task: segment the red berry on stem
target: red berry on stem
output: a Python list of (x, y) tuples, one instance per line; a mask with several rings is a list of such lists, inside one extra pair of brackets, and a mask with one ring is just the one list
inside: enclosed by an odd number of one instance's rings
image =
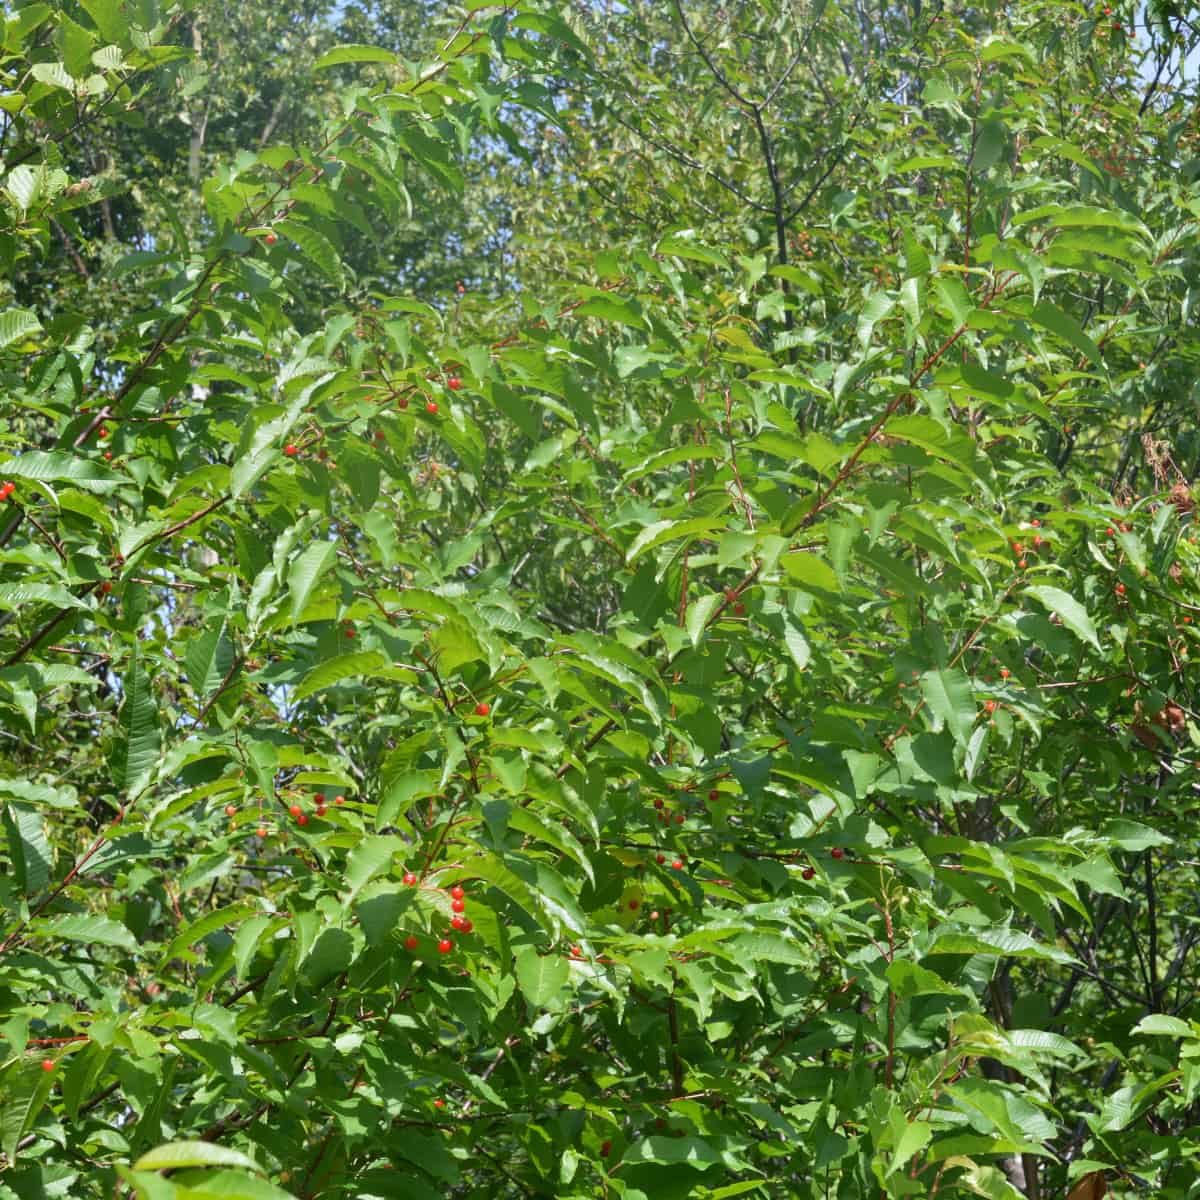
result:
[(451, 910), (456, 913), (461, 913), (465, 911), (465, 901), (460, 899), (453, 899), (451, 902)]
[(678, 858), (673, 861), (671, 865), (673, 869), (678, 870), (682, 870), (684, 865), (683, 861)]
[(439, 1109), (444, 1108), (445, 1104), (444, 1100), (440, 1098), (434, 1099), (434, 1107)]
[(267, 837), (267, 830), (264, 826), (259, 826), (256, 831), (256, 835), (261, 839)]
[(462, 385), (460, 377), (455, 376), (450, 376), (447, 381), (447, 385), (452, 391), (456, 391), (460, 389)]
[(296, 818), (299, 825), (303, 826), (307, 824), (309, 819), (307, 815), (302, 813), (299, 817)]
[(269, 246), (275, 244), (277, 240), (275, 233), (267, 233), (264, 238), (265, 243)]
[(345, 802), (345, 797), (341, 795), (336, 795), (334, 803), (339, 806), (343, 805)]
[(462, 931), (466, 923), (466, 919), (458, 914), (451, 919), (451, 924), (454, 929), (458, 931)]
[(453, 948), (453, 944), (451, 940), (447, 938), (443, 938), (438, 943), (437, 948), (439, 953), (444, 955), (450, 953)]
[(298, 452), (298, 447), (293, 443), (288, 443), (284, 448), (284, 455), (290, 457), (294, 457)]
[(112, 582), (105, 580), (100, 585), (101, 592), (105, 594), (110, 594), (112, 590)]
[(815, 869), (811, 867), (807, 867), (802, 872), (802, 878), (805, 880), (810, 880), (815, 877)]
[(666, 860), (664, 855), (661, 853), (656, 854), (656, 860), (659, 865), (664, 864)]
[(438, 404), (431, 400), (427, 402), (426, 407), (427, 412), (431, 414), (436, 414), (438, 411)]
[(636, 899), (632, 899), (634, 900), (630, 900), (628, 906), (631, 911), (636, 911), (640, 906), (640, 902)]
[(455, 900), (461, 900), (465, 898), (465, 890), (459, 885), (455, 885), (450, 890), (451, 897)]
[(490, 712), (490, 705), (485, 702), (481, 702), (476, 705), (475, 712), (477, 716), (484, 717), (488, 716)]
[(224, 809), (226, 816), (233, 818), (236, 814), (237, 810), (234, 805), (226, 805)]
[(1124, 596), (1126, 593), (1126, 586), (1122, 583), (1118, 583), (1115, 589), (1117, 596)]
[(607, 1157), (611, 1154), (612, 1145), (611, 1141), (606, 1140), (601, 1143), (600, 1152), (601, 1157)]
[(664, 801), (660, 796), (653, 801), (653, 807), (657, 810), (663, 809), (664, 805)]
[(473, 930), (473, 923), (470, 918), (463, 917), (462, 924), (460, 927), (462, 932), (469, 933)]
[(403, 883), (408, 886), (415, 886), (417, 883), (417, 876), (411, 872), (406, 872), (403, 876)]
[(298, 818), (302, 813), (301, 807), (297, 804), (290, 805), (289, 811), (292, 816)]
[(417, 949), (418, 943), (418, 938), (414, 935), (409, 934), (405, 939), (404, 945), (408, 950), (413, 951)]
[(315, 810), (317, 817), (323, 817), (327, 812), (327, 807), (323, 805), (318, 805)]
[(985, 710), (989, 715), (995, 712), (996, 706), (996, 702), (990, 699), (985, 702)]
[(840, 847), (836, 847), (831, 850), (831, 856), (836, 860), (841, 860), (844, 856), (844, 852)]
[(55, 1069), (55, 1062), (51, 1059), (47, 1058), (42, 1061), (41, 1066), (43, 1071), (50, 1072)]
[(708, 796), (709, 802), (717, 802), (720, 798), (720, 792), (715, 789), (709, 791)]

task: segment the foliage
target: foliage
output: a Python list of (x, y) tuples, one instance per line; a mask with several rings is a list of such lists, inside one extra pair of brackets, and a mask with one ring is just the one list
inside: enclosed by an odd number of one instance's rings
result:
[(0, 581), (0, 1199), (36, 1197), (900, 1197), (1195, 1196), (1200, 1038), (1193, 875), (1200, 737), (1190, 662), (1200, 552), (1195, 543), (1198, 219), (1195, 99), (1181, 79), (1197, 31), (1175, 7), (1111, 11), (1029, 0), (953, 14), (915, 2), (874, 20), (854, 5), (674, 3), (228, 7), (213, 0), (14, 5), (2, 34)]

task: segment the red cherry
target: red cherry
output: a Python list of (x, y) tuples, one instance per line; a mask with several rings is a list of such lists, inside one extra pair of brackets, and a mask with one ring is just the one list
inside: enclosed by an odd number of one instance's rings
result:
[(1122, 583), (1118, 583), (1115, 589), (1117, 596), (1124, 596), (1126, 593), (1126, 586)]
[(734, 605), (734, 611), (735, 615), (740, 616), (745, 615), (746, 611), (746, 607), (744, 603), (739, 602)]
[(292, 816), (298, 818), (302, 813), (301, 807), (297, 804), (290, 805), (289, 811)]
[(263, 826), (259, 826), (256, 831), (257, 838), (264, 839), (267, 835), (267, 829)]
[(335, 799), (334, 803), (339, 806), (343, 805), (345, 802), (345, 797), (341, 795), (337, 795)]
[(403, 876), (403, 883), (408, 886), (415, 886), (417, 883), (417, 876), (411, 872), (406, 872)]
[(451, 940), (447, 938), (443, 938), (438, 943), (437, 948), (439, 953), (444, 955), (450, 953), (453, 948), (453, 944)]
[(811, 867), (807, 867), (802, 872), (802, 878), (805, 880), (810, 880), (815, 877), (815, 869)]
[(450, 376), (447, 382), (447, 386), (453, 391), (457, 391), (462, 387), (461, 379), (456, 376)]
[(656, 854), (656, 860), (659, 865), (664, 864), (666, 860), (664, 855), (661, 853)]
[(285, 456), (294, 457), (298, 452), (298, 447), (293, 443), (288, 443), (284, 449)]
[(233, 818), (236, 814), (237, 810), (234, 805), (226, 805), (224, 809), (226, 816)]
[(654, 799), (653, 803), (653, 807), (657, 810), (663, 809), (664, 805), (664, 800), (660, 797)]
[(317, 818), (323, 817), (327, 811), (327, 807), (323, 805), (318, 805), (315, 810)]
[(452, 911), (456, 913), (461, 913), (465, 911), (465, 901), (460, 899), (453, 899), (451, 902)]
[(356, 631), (353, 626), (348, 626), (344, 631), (344, 636), (349, 639), (352, 639), (356, 637)]
[(440, 1098), (433, 1100), (434, 1107), (440, 1109), (444, 1108), (445, 1104), (444, 1100)]
[(325, 804), (326, 800), (324, 793), (317, 793), (314, 798), (316, 804), (321, 805)]
[(96, 433), (99, 438), (107, 438), (109, 435), (109, 431), (106, 426), (101, 426)]
[(612, 1145), (611, 1141), (606, 1140), (601, 1143), (600, 1152), (601, 1157), (607, 1157), (611, 1154)]
[(490, 705), (485, 702), (481, 702), (476, 705), (475, 710), (476, 715), (482, 717), (488, 716), (490, 712)]
[(303, 826), (307, 824), (309, 819), (307, 815), (302, 813), (299, 817), (296, 818), (299, 825)]
[(41, 1066), (43, 1071), (50, 1072), (55, 1069), (55, 1062), (51, 1059), (47, 1058), (42, 1061)]
[(465, 918), (464, 916), (462, 925), (460, 927), (462, 932), (469, 933), (473, 930), (473, 923), (470, 918)]
[(985, 710), (989, 715), (995, 712), (996, 702), (990, 699), (984, 703)]
[(111, 461), (113, 456), (111, 451), (104, 451), (103, 458), (107, 461)]
[(682, 870), (684, 865), (683, 860), (677, 858), (671, 862), (672, 868), (676, 870)]
[(844, 856), (844, 852), (840, 847), (836, 847), (831, 850), (831, 856), (836, 860), (841, 860)]
[(1031, 525), (1036, 528), (1041, 527), (1041, 521), (1035, 518), (1030, 521)]
[(100, 591), (105, 594), (110, 594), (112, 591), (112, 583), (107, 580), (100, 583)]
[(632, 899), (634, 900), (630, 900), (628, 906), (631, 911), (636, 911), (640, 906), (640, 902), (636, 899)]
[(452, 918), (451, 923), (452, 926), (455, 930), (462, 931), (467, 919), (459, 915), (457, 915)]
[(451, 897), (455, 900), (463, 900), (465, 897), (465, 890), (459, 885), (455, 885), (450, 890)]
[(1023, 545), (1019, 542), (1012, 542), (1012, 549), (1014, 553), (1019, 556), (1023, 553)]
[(1002, 679), (1008, 679), (1011, 673), (1008, 668), (1004, 667), (1000, 669), (1000, 675)]
[(438, 411), (438, 404), (431, 400), (427, 402), (426, 407), (427, 412), (431, 414), (436, 414)]
[(720, 792), (715, 789), (709, 791), (708, 796), (709, 803), (717, 802), (720, 798)]
[(405, 939), (404, 944), (408, 950), (413, 951), (417, 949), (418, 943), (418, 938), (414, 935), (409, 934)]
[(272, 245), (276, 243), (277, 239), (276, 235), (273, 233), (267, 233), (264, 238), (265, 243), (268, 245)]
[(1027, 561), (1025, 558), (1021, 558), (1017, 565), (1019, 569), (1025, 569), (1027, 566)]

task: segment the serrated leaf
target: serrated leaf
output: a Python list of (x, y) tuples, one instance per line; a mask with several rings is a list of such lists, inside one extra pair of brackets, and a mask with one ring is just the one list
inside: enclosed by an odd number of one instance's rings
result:
[(400, 61), (396, 53), (382, 47), (359, 44), (344, 44), (333, 48), (321, 56), (313, 65), (313, 70), (322, 70), (332, 66), (350, 63), (380, 63), (395, 64)]
[(523, 946), (516, 952), (516, 968), (517, 980), (528, 1003), (536, 1008), (544, 1008), (561, 993), (568, 981), (570, 973), (568, 963), (559, 953), (541, 954), (534, 946)]
[(379, 651), (363, 651), (333, 658), (325, 661), (308, 673), (293, 694), (293, 700), (299, 701), (346, 679), (370, 674), (388, 666), (388, 658)]
[(18, 888), (28, 897), (40, 894), (48, 885), (51, 875), (53, 857), (46, 835), (45, 820), (41, 813), (30, 804), (14, 801), (5, 805), (4, 822), (10, 860), (13, 866)]
[(967, 676), (958, 668), (936, 668), (922, 675), (920, 684), (923, 697), (931, 712), (937, 719), (936, 729), (944, 724), (958, 743), (963, 744), (968, 740), (977, 715), (972, 686)]
[(4, 478), (22, 478), (46, 481), (67, 480), (86, 490), (101, 493), (112, 491), (126, 481), (123, 477), (87, 459), (62, 451), (32, 451), (0, 462), (0, 475)]
[[(36, 314), (28, 310), (12, 308), (0, 313), (0, 351), (16, 342), (42, 332), (42, 326)], [(12, 189), (12, 179), (10, 175), (9, 187), (10, 193)]]
[(136, 952), (138, 944), (126, 926), (108, 918), (86, 914), (65, 914), (53, 918), (39, 919), (29, 926), (29, 936), (51, 940), (63, 940), (115, 947), (131, 952)]
[(158, 711), (149, 678), (144, 670), (141, 649), (138, 645), (122, 682), (123, 697), (120, 713), (118, 734), (110, 759), (110, 767), (115, 787), (133, 797), (148, 781), (157, 762), (160, 743)]
[(1068, 593), (1058, 588), (1046, 585), (1037, 585), (1026, 588), (1026, 592), (1040, 601), (1043, 605), (1060, 618), (1064, 626), (1072, 631), (1076, 636), (1092, 645), (1096, 650), (1100, 650), (1100, 645), (1094, 624), (1083, 605)]
[(321, 577), (336, 559), (336, 544), (328, 541), (318, 541), (307, 547), (291, 564), (288, 574), (288, 586), (291, 597), (292, 622), (298, 621), (307, 605), (313, 590)]
[(276, 232), (292, 240), (307, 259), (312, 262), (323, 275), (331, 281), (340, 285), (343, 281), (343, 269), (337, 250), (331, 241), (323, 234), (314, 228), (295, 221), (287, 220), (275, 223)]
[(255, 1162), (242, 1152), (210, 1142), (200, 1141), (177, 1141), (161, 1145), (141, 1156), (134, 1165), (135, 1170), (162, 1170), (192, 1167), (232, 1167), (257, 1169)]
[(223, 619), (211, 625), (201, 636), (189, 642), (185, 660), (185, 667), (189, 683), (199, 698), (205, 698), (220, 685), (233, 665), (234, 659), (234, 647), (225, 634), (225, 623)]

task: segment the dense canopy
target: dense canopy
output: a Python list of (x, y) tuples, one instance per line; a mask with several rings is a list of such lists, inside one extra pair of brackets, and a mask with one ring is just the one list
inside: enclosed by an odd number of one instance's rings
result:
[(627, 1200), (1196, 1197), (1200, 1130), (1200, 913), (1196, 890), (1200, 725), (1190, 647), (1200, 642), (1194, 482), (1200, 470), (1200, 143), (1196, 13), (1185, 3), (550, 0), (10, 0), (0, 34), (0, 1200), (601, 1197)]

